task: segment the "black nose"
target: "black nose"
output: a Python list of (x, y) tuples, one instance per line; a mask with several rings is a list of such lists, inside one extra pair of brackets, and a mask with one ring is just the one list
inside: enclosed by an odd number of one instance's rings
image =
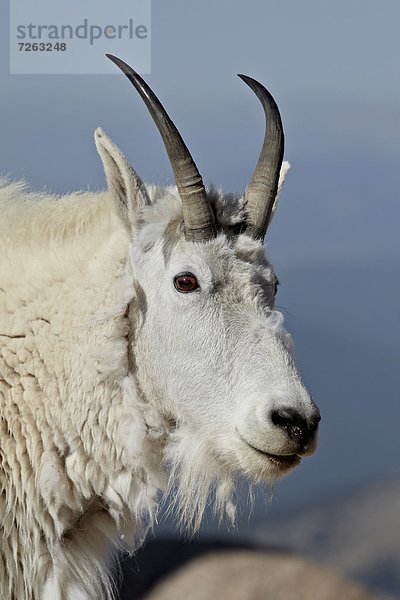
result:
[(294, 409), (290, 407), (284, 407), (277, 410), (272, 411), (271, 416), (272, 423), (276, 426), (284, 429), (288, 436), (293, 439), (298, 438), (301, 443), (304, 444), (314, 436), (321, 418), (319, 412), (316, 410), (314, 415), (307, 419)]

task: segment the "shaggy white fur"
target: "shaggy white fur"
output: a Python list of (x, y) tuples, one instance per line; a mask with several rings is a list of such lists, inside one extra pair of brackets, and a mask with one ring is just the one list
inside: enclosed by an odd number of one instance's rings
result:
[[(282, 393), (309, 415), (315, 410), (295, 371), (280, 318), (272, 309), (271, 291), (275, 277), (260, 244), (243, 235), (234, 244), (222, 231), (216, 240), (206, 244), (187, 244), (178, 237), (183, 208), (175, 188), (145, 187), (104, 133), (98, 130), (96, 140), (104, 164), (109, 187), (106, 193), (77, 193), (63, 197), (29, 193), (23, 184), (3, 181), (0, 190), (0, 506), (0, 564), (1, 600), (83, 600), (112, 597), (113, 585), (109, 567), (115, 547), (131, 549), (140, 542), (156, 512), (158, 491), (168, 487), (176, 492), (177, 509), (184, 521), (198, 527), (211, 486), (215, 486), (217, 512), (235, 513), (231, 498), (235, 473), (242, 472), (258, 480), (278, 475), (277, 467), (251, 454), (253, 450), (242, 447), (232, 424), (232, 436), (224, 446), (221, 436), (208, 429), (216, 397), (226, 396), (232, 407), (244, 379), (227, 372), (223, 381), (215, 370), (215, 357), (231, 352), (242, 364), (244, 349), (232, 345), (227, 338), (237, 339), (234, 317), (223, 315), (210, 288), (210, 328), (221, 328), (220, 319), (226, 319), (220, 334), (197, 339), (198, 350), (181, 344), (193, 324), (193, 317), (180, 329), (173, 320), (193, 309), (204, 319), (206, 315), (187, 298), (178, 298), (175, 291), (157, 291), (150, 274), (155, 273), (157, 284), (177, 260), (171, 248), (177, 248), (177, 256), (196, 263), (206, 291), (211, 273), (232, 273), (233, 282), (221, 291), (222, 305), (234, 305), (247, 346), (255, 338), (258, 349), (253, 358), (254, 369), (263, 370), (265, 339), (272, 340), (269, 351), (276, 356), (275, 381), (290, 381)], [(243, 219), (243, 200), (238, 197), (234, 211), (221, 193), (209, 193), (222, 229)], [(176, 402), (185, 396), (182, 378), (170, 370), (182, 356), (196, 397), (208, 400), (202, 408)], [(154, 329), (159, 312), (167, 311), (161, 322), (167, 321), (169, 294), (174, 294), (171, 320), (175, 329)], [(271, 437), (271, 452), (290, 454), (288, 442), (279, 431)], [(204, 369), (196, 351), (209, 356), (203, 366), (216, 374), (204, 386), (198, 372)], [(238, 424), (248, 420), (238, 404)], [(170, 360), (156, 358), (161, 350)], [(289, 167), (285, 163), (280, 183)], [(222, 406), (225, 415), (234, 409)], [(251, 436), (262, 430), (253, 427)]]
[(0, 192), (0, 246), (2, 250), (0, 278), (0, 518), (2, 525), (0, 552), (1, 598), (40, 599), (102, 597), (104, 590), (111, 593), (105, 567), (112, 543), (131, 543), (132, 531), (139, 539), (145, 517), (153, 515), (157, 490), (163, 486), (159, 455), (154, 457), (163, 432), (149, 431), (143, 407), (128, 369), (128, 323), (126, 309), (134, 294), (127, 261), (129, 239), (109, 194), (77, 194), (61, 198), (28, 194), (21, 184), (4, 185)]

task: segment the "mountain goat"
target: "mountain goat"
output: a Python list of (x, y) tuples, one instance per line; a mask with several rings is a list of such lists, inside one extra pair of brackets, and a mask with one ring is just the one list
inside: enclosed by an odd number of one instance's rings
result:
[(1, 599), (82, 600), (111, 597), (110, 548), (130, 548), (141, 540), (156, 511), (158, 490), (172, 490), (181, 521), (194, 528), (199, 526), (207, 498), (213, 490), (216, 513), (233, 515), (232, 493), (236, 476), (243, 475), (254, 481), (273, 480), (287, 472), (315, 450), (319, 415), (296, 370), (281, 315), (273, 309), (277, 278), (264, 255), (263, 241), (276, 201), (283, 154), (283, 134), (278, 108), (265, 87), (249, 77), (240, 76), (258, 96), (266, 114), (266, 133), (258, 164), (244, 197), (233, 198), (205, 189), (200, 174), (177, 129), (150, 88), (130, 67), (115, 57), (109, 56), (125, 73), (144, 100), (162, 136), (175, 175), (176, 187), (164, 188), (145, 185), (115, 145), (99, 128), (94, 137), (104, 168), (109, 190), (101, 193), (76, 193), (59, 198), (27, 192), (23, 184), (4, 182), (0, 192), (0, 516), (2, 527), (0, 542)]

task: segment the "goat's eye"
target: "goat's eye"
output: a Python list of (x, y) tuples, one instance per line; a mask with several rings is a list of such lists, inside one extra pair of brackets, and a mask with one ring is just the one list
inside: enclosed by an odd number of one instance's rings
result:
[(275, 297), (278, 291), (279, 282), (277, 279), (274, 283), (274, 293)]
[(196, 277), (191, 273), (184, 273), (177, 275), (174, 279), (174, 286), (179, 292), (186, 293), (192, 292), (198, 289), (199, 285)]

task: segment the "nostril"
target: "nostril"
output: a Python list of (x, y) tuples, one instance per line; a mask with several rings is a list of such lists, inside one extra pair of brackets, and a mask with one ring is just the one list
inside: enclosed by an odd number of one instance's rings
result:
[(305, 443), (306, 439), (312, 436), (317, 428), (318, 424), (317, 418), (315, 418), (315, 424), (308, 423), (306, 419), (298, 412), (294, 409), (289, 407), (283, 407), (279, 409), (271, 412), (271, 420), (274, 425), (284, 430), (289, 437), (293, 439), (297, 438)]
[(296, 410), (289, 407), (284, 407), (277, 410), (272, 411), (271, 415), (271, 419), (273, 424), (279, 427), (293, 427), (297, 426), (298, 427), (304, 424), (305, 422), (304, 420)]

